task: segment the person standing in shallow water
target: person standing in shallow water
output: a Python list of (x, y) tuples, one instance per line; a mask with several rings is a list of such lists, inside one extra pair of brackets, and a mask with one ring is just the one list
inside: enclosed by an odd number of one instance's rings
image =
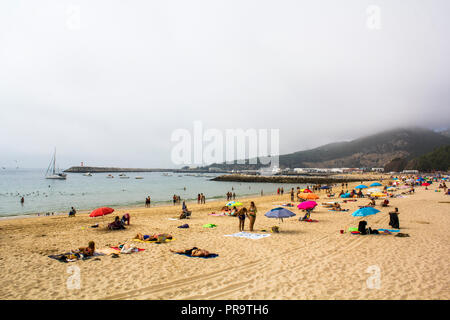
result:
[(247, 215), (249, 219), (249, 227), (250, 231), (253, 231), (254, 223), (255, 223), (256, 215), (257, 210), (254, 202), (252, 201), (250, 206), (248, 210), (248, 215)]

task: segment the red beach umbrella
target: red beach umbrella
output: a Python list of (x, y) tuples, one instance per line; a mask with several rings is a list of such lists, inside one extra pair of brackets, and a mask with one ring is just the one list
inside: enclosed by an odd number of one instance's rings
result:
[(312, 191), (308, 189), (305, 189), (301, 192), (306, 193), (312, 193)]
[(89, 216), (92, 217), (104, 216), (105, 215), (110, 214), (115, 211), (114, 210), (114, 209), (107, 207), (101, 207), (103, 208), (98, 208), (92, 211)]
[(431, 184), (425, 182), (425, 183), (420, 184), (423, 186), (428, 186)]

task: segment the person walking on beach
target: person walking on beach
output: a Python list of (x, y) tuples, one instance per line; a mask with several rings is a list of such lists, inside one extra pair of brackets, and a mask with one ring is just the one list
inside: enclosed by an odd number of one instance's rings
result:
[(20, 201), (23, 206), (24, 203), (24, 196), (23, 198), (22, 196)]
[(255, 222), (257, 209), (256, 208), (255, 203), (252, 201), (250, 206), (248, 210), (248, 215), (247, 215), (249, 219), (249, 227), (251, 232), (253, 231), (253, 227)]
[(233, 196), (232, 194), (233, 200), (235, 200), (236, 196), (236, 195), (233, 191)]
[(247, 210), (245, 207), (238, 211), (237, 216), (239, 220), (239, 231), (244, 231), (245, 219), (247, 214)]
[(145, 206), (146, 208), (149, 207), (149, 197), (147, 197), (145, 201)]
[(197, 199), (198, 200), (198, 204), (200, 204), (201, 196), (199, 193)]
[(284, 194), (284, 190), (282, 186), (281, 191), (281, 195), (283, 195)]
[(206, 196), (202, 194), (203, 205), (204, 204), (206, 203)]
[(291, 189), (291, 195), (290, 193), (291, 198), (291, 202), (294, 202), (294, 188)]

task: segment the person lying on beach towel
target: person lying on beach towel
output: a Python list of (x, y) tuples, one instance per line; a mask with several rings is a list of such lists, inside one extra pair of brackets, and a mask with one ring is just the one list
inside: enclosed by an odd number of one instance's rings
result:
[(119, 216), (116, 216), (115, 219), (115, 221), (109, 224), (108, 225), (108, 229), (111, 230), (116, 230), (125, 229), (125, 226), (124, 226), (122, 221), (120, 220)]
[(192, 249), (182, 250), (174, 250), (170, 249), (171, 252), (179, 254), (186, 255), (192, 257), (210, 257), (217, 256), (217, 254), (211, 253), (209, 251), (202, 249), (196, 248), (198, 247), (193, 247)]
[(167, 233), (159, 234), (147, 235), (143, 235), (140, 233), (139, 233), (133, 238), (138, 240), (151, 242), (156, 241), (154, 242), (161, 241), (163, 238), (166, 239), (172, 240), (173, 238), (171, 234), (165, 234)]
[(341, 205), (339, 203), (335, 202), (332, 206), (333, 207), (331, 207), (333, 211), (347, 211), (344, 209), (342, 209)]
[(86, 259), (93, 256), (95, 252), (95, 244), (93, 240), (88, 243), (88, 247), (81, 247), (77, 249), (71, 251), (64, 254), (55, 255), (51, 255), (48, 257), (58, 260), (62, 262), (72, 262), (81, 259)]

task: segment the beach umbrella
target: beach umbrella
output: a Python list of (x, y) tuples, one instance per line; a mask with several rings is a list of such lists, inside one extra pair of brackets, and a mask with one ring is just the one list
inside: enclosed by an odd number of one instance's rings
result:
[(343, 194), (339, 197), (344, 198), (349, 198), (350, 197), (350, 193), (346, 193), (344, 194)]
[(312, 191), (308, 189), (302, 189), (301, 192), (304, 193), (312, 193)]
[(369, 188), (365, 185), (362, 184), (357, 186), (356, 185), (355, 189), (360, 189)]
[(371, 188), (365, 191), (368, 193), (371, 193), (380, 192), (382, 191), (378, 188)]
[(104, 216), (105, 215), (110, 214), (115, 211), (114, 210), (114, 209), (107, 207), (100, 207), (102, 208), (98, 208), (92, 211), (89, 216), (92, 217)]
[(317, 194), (311, 193), (300, 193), (299, 197), (302, 199), (308, 200), (312, 200), (319, 199), (319, 196), (315, 195)]
[(423, 186), (429, 186), (430, 184), (426, 182), (421, 184)]
[(281, 222), (283, 218), (287, 218), (291, 217), (296, 216), (296, 214), (286, 209), (281, 207), (276, 207), (278, 208), (274, 208), (269, 211), (265, 213), (265, 216), (269, 218), (277, 218), (281, 220)]
[(386, 194), (379, 192), (374, 192), (376, 193), (371, 193), (371, 196), (376, 197), (382, 197), (386, 196)]
[(330, 187), (328, 186), (323, 186), (319, 189), (330, 189)]
[(369, 215), (373, 215), (381, 211), (372, 207), (364, 207), (362, 208), (361, 208), (352, 213), (352, 216), (357, 217), (364, 217)]
[(307, 210), (315, 208), (317, 205), (318, 204), (314, 201), (306, 201), (301, 203), (296, 207), (301, 210)]
[(378, 182), (375, 182), (371, 184), (370, 187), (381, 186), (382, 186), (382, 184)]
[(243, 204), (241, 202), (235, 201), (231, 201), (227, 203), (226, 206), (242, 206)]
[(404, 185), (399, 188), (401, 189), (409, 189), (410, 187), (411, 186)]

